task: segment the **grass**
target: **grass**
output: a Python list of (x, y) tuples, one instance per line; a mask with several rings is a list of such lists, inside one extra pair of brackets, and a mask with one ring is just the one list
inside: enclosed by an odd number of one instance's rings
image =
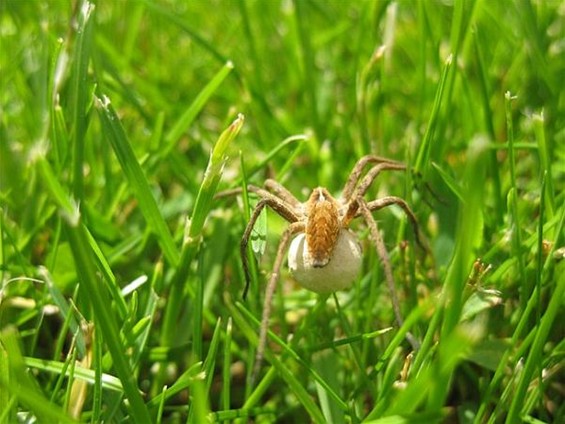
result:
[[(565, 421), (564, 373), (565, 231), (565, 99), (561, 81), (565, 68), (563, 39), (565, 11), (558, 1), (489, 2), (481, 0), (445, 2), (198, 1), (50, 2), (9, 0), (0, 4), (1, 101), (0, 182), (0, 422), (233, 422), (430, 423), (548, 423)], [(392, 262), (404, 323), (398, 328), (381, 266), (362, 223), (353, 225), (365, 249), (363, 273), (350, 291), (320, 297), (297, 286), (285, 270), (275, 296), (267, 351), (260, 378), (253, 387), (248, 382), (255, 358), (264, 289), (284, 222), (270, 212), (261, 221), (251, 250), (258, 258), (247, 299), (243, 301), (244, 276), (239, 253), (240, 238), (255, 199), (213, 199), (216, 192), (275, 177), (301, 198), (319, 184), (338, 194), (357, 158), (372, 153), (405, 162), (413, 172), (383, 174), (368, 196), (401, 195), (413, 208), (434, 254), (421, 255), (404, 215), (394, 208), (376, 213)], [(406, 333), (420, 340), (420, 348), (413, 352)]]

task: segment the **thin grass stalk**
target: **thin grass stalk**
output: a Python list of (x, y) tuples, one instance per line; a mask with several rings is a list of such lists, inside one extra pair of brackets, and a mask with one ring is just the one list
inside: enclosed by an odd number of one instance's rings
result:
[(75, 198), (80, 201), (83, 197), (84, 185), (83, 179), (84, 151), (84, 147), (87, 124), (87, 107), (90, 84), (88, 84), (88, 68), (92, 39), (92, 18), (95, 6), (86, 0), (81, 6), (79, 14), (79, 20), (76, 44), (76, 50), (74, 54), (73, 79), (73, 88), (74, 94), (72, 111), (73, 112), (73, 193)]

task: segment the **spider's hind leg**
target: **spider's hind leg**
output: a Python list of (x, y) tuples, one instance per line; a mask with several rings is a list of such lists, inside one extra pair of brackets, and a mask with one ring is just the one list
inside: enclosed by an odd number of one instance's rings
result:
[[(377, 251), (379, 257), (382, 264), (390, 295), (396, 320), (399, 327), (402, 327), (404, 321), (401, 312), (395, 285), (390, 258), (379, 230), (376, 222), (371, 212), (369, 205), (371, 205), (362, 198), (358, 200), (360, 214), (364, 219), (370, 231), (370, 237)], [(420, 345), (419, 341), (409, 332), (406, 333), (406, 338), (414, 350), (418, 349)]]
[(429, 253), (429, 248), (425, 242), (423, 237), (419, 230), (419, 225), (414, 213), (406, 202), (401, 198), (394, 196), (388, 196), (367, 202), (363, 199), (369, 211), (372, 212), (383, 208), (395, 204), (401, 208), (408, 218), (412, 227), (416, 242), (424, 252)]

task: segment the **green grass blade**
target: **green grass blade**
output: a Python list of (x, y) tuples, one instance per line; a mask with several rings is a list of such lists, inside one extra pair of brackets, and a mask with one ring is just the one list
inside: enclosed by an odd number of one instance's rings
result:
[(75, 262), (77, 273), (83, 285), (82, 289), (85, 296), (90, 302), (94, 312), (96, 326), (100, 327), (113, 360), (116, 371), (123, 385), (126, 397), (130, 400), (132, 417), (141, 422), (148, 422), (149, 418), (147, 409), (139, 393), (135, 378), (125, 354), (119, 335), (119, 331), (113, 316), (108, 312), (108, 307), (111, 303), (107, 295), (105, 287), (99, 284), (94, 259), (94, 254), (91, 248), (86, 230), (82, 225), (78, 209), (73, 209), (72, 204), (64, 194), (64, 191), (55, 178), (49, 164), (41, 156), (37, 161), (40, 172), (48, 190), (53, 194), (54, 201), (58, 204), (67, 225), (67, 233)]
[[(205, 1), (80, 2), (2, 2), (0, 67), (0, 329), (15, 328), (24, 361), (18, 372), (30, 376), (19, 393), (0, 383), (0, 424), (33, 420), (53, 423), (61, 413), (86, 423), (144, 421), (143, 402), (152, 422), (257, 421), (383, 423), (460, 421), (493, 424), (510, 420), (554, 422), (565, 415), (559, 370), (565, 342), (560, 339), (560, 309), (553, 318), (564, 272), (565, 114), (561, 76), (564, 65), (561, 4), (554, 1), (495, 2), (486, 0), (420, 1), (340, 1), (224, 2), (211, 13)], [(288, 224), (271, 210), (259, 218), (256, 230), (264, 239), (248, 243), (262, 257), (250, 261), (252, 288), (245, 306), (235, 305), (245, 283), (240, 252), (241, 236), (257, 197), (244, 191), (249, 182), (261, 187), (267, 178), (275, 179), (303, 201), (314, 187), (324, 186), (337, 198), (355, 162), (368, 152), (403, 161), (415, 174), (381, 173), (364, 194), (368, 201), (387, 196), (403, 197), (414, 211), (429, 254), (419, 255), (397, 206), (375, 213), (389, 253), (400, 304), (394, 309), (363, 219), (354, 219), (349, 227), (364, 248), (363, 274), (351, 289), (327, 298), (298, 287), (283, 259), (270, 319), (269, 348), (258, 385), (246, 384), (254, 360), (265, 279), (271, 272), (281, 234)], [(237, 141), (215, 142), (240, 110), (247, 116)], [(13, 372), (13, 354), (0, 345), (0, 380)], [(220, 185), (243, 195), (214, 199)], [(94, 338), (87, 337), (83, 324), (94, 325)], [(22, 391), (30, 386), (40, 405)], [(419, 341), (413, 345), (404, 336), (408, 331)]]
[[(27, 367), (54, 374), (62, 374), (66, 376), (70, 376), (70, 370), (64, 366), (67, 364), (56, 361), (47, 361), (29, 357), (25, 357), (24, 360)], [(121, 381), (115, 376), (105, 373), (107, 374), (102, 374), (101, 380), (103, 389), (120, 393), (123, 393), (123, 387)], [(84, 368), (80, 366), (75, 366), (73, 377), (81, 380), (90, 384), (95, 384), (95, 370)]]
[(313, 137), (310, 151), (315, 161), (317, 159), (316, 155), (319, 150), (318, 140), (324, 140), (325, 136), (325, 131), (320, 124), (320, 119), (318, 109), (319, 108), (315, 74), (315, 64), (316, 51), (313, 49), (310, 37), (311, 35), (307, 28), (309, 17), (308, 3), (299, 1), (294, 1), (296, 24), (301, 51), (302, 67), (304, 75), (306, 94), (308, 101), (308, 110), (310, 113), (310, 122), (316, 132), (316, 137)]
[(453, 58), (450, 55), (445, 62), (439, 83), (437, 89), (431, 113), (427, 125), (425, 134), (419, 147), (415, 163), (414, 164), (414, 173), (419, 174), (426, 175), (430, 165), (430, 161), (431, 147), (434, 140), (435, 131), (437, 124), (446, 86), (447, 78), (450, 73)]
[(152, 409), (158, 408), (161, 403), (175, 395), (184, 390), (191, 387), (198, 380), (204, 380), (206, 376), (202, 370), (202, 362), (197, 362), (189, 367), (189, 368), (178, 377), (173, 385), (167, 388), (163, 388), (161, 393), (153, 398), (148, 403), (148, 407)]
[(545, 189), (545, 209), (548, 221), (552, 219), (555, 214), (556, 205), (555, 198), (554, 180), (551, 159), (550, 161), (551, 153), (550, 147), (546, 138), (545, 127), (545, 118), (543, 112), (532, 117), (538, 147), (538, 151), (540, 159), (541, 170), (547, 174)]
[[(302, 365), (315, 379), (317, 383), (321, 385), (339, 406), (344, 410), (348, 410), (348, 407), (322, 377), (301, 358), (288, 344), (271, 332), (269, 332), (269, 337), (284, 349), (285, 353)], [(258, 343), (258, 337), (256, 333), (246, 321), (246, 319), (251, 320), (258, 327), (260, 324), (251, 313), (239, 302), (236, 304), (237, 308), (230, 307), (234, 321), (240, 330), (245, 332), (246, 337), (255, 345)], [(276, 355), (267, 349), (265, 352), (265, 356), (268, 361), (273, 364), (276, 370), (280, 372), (279, 367), (285, 367), (283, 363), (276, 358)], [(290, 384), (294, 385), (299, 384), (294, 376), (290, 377), (285, 368), (284, 375), (293, 380)], [(310, 403), (310, 400), (303, 399), (304, 402)], [(308, 405), (307, 409), (311, 409), (311, 405)], [(315, 408), (316, 414), (320, 411)], [(245, 317), (239, 313), (240, 312), (244, 313)], [(270, 359), (274, 359), (273, 363)]]
[(507, 131), (507, 144), (509, 160), (510, 180), (511, 188), (508, 194), (508, 209), (510, 213), (511, 221), (512, 247), (512, 255), (517, 258), (518, 264), (518, 273), (523, 287), (522, 306), (524, 306), (531, 291), (532, 287), (528, 284), (525, 269), (525, 261), (523, 255), (521, 222), (518, 201), (515, 151), (514, 140), (514, 129), (512, 113), (512, 103), (515, 99), (510, 92), (505, 92), (505, 108)]
[(191, 219), (190, 227), (188, 236), (192, 239), (199, 237), (201, 233), (207, 215), (211, 208), (213, 201), (222, 173), (226, 158), (226, 151), (228, 147), (238, 134), (242, 127), (244, 122), (244, 116), (240, 113), (235, 121), (221, 134), (216, 143), (213, 150), (199, 191), (196, 200), (193, 213)]
[(176, 332), (177, 318), (184, 299), (182, 295), (184, 288), (181, 283), (186, 280), (187, 272), (196, 254), (201, 242), (204, 223), (212, 207), (214, 199), (222, 174), (224, 165), (227, 158), (227, 148), (242, 128), (244, 121), (244, 116), (240, 113), (237, 118), (219, 137), (213, 149), (196, 199), (191, 218), (187, 222), (182, 250), (182, 260), (172, 281), (170, 299), (167, 305), (163, 327), (162, 342), (165, 346), (169, 346)]
[[(480, 83), (481, 105), (483, 113), (486, 130), (489, 138), (492, 143), (496, 140), (496, 133), (493, 120), (493, 111), (490, 105), (490, 99), (491, 93), (487, 78), (487, 68), (484, 63), (482, 47), (479, 37), (482, 33), (480, 28), (473, 27), (473, 38), (477, 62), (480, 73)], [(495, 222), (501, 225), (503, 218), (504, 205), (501, 185), (500, 168), (498, 165), (497, 154), (496, 150), (492, 150), (489, 154), (489, 160), (490, 174), (493, 180), (493, 195), (496, 207), (492, 209), (495, 216)]]
[(231, 407), (231, 372), (230, 367), (232, 355), (231, 353), (232, 347), (232, 331), (233, 327), (232, 322), (232, 318), (228, 317), (225, 330), (223, 357), (222, 370), (222, 390), (220, 407), (224, 410), (229, 410)]
[(90, 54), (93, 22), (92, 17), (95, 6), (86, 0), (80, 7), (76, 47), (73, 70), (73, 84), (74, 96), (72, 109), (74, 113), (73, 120), (74, 129), (73, 134), (73, 192), (76, 199), (81, 200), (83, 196), (84, 184), (83, 180), (84, 152), (85, 136), (87, 127), (87, 104), (89, 101), (89, 90), (91, 86), (88, 82), (88, 67), (90, 59)]
[(149, 184), (128, 140), (120, 121), (108, 98), (104, 97), (103, 99), (97, 98), (95, 103), (106, 138), (111, 145), (118, 159), (130, 186), (137, 198), (141, 211), (153, 233), (157, 238), (167, 260), (174, 266), (178, 265), (179, 258), (179, 254), (166, 223), (151, 192)]
[(452, 176), (451, 176), (442, 168), (436, 163), (432, 161), (432, 165), (436, 170), (446, 185), (450, 188), (451, 192), (455, 195), (461, 204), (465, 204), (465, 199), (462, 190), (457, 181), (454, 180)]
[(229, 60), (212, 79), (201, 91), (196, 97), (194, 101), (185, 112), (177, 121), (166, 135), (164, 141), (165, 144), (159, 154), (161, 158), (166, 157), (174, 147), (181, 136), (190, 126), (198, 114), (204, 107), (210, 97), (214, 94), (221, 84), (234, 68), (234, 64)]
[[(540, 374), (539, 378), (541, 378), (542, 367), (544, 362), (542, 354), (549, 334), (557, 317), (563, 306), (563, 301), (565, 294), (565, 274), (560, 272), (553, 291), (549, 297), (549, 302), (539, 324), (535, 330), (535, 336), (532, 347), (528, 353), (524, 367), (520, 374), (518, 383), (514, 392), (508, 414), (506, 418), (506, 423), (513, 423), (519, 421), (523, 413), (530, 413), (524, 410), (525, 409), (527, 390), (531, 385), (533, 376), (536, 371)], [(535, 292), (539, 291), (539, 285), (530, 299), (538, 300)], [(563, 217), (565, 217), (565, 208), (563, 212)], [(541, 274), (541, 269), (537, 271)]]
[(104, 289), (98, 282), (96, 274), (92, 251), (88, 248), (88, 241), (86, 233), (80, 223), (72, 226), (69, 222), (68, 234), (79, 274), (83, 283), (83, 288), (91, 303), (95, 317), (95, 322), (100, 328), (113, 360), (114, 366), (124, 388), (124, 392), (131, 404), (131, 410), (132, 418), (139, 422), (150, 422), (149, 414), (137, 387), (136, 377), (132, 370), (124, 350), (114, 318), (108, 312), (109, 299)]
[(75, 423), (61, 408), (54, 404), (44, 397), (39, 388), (39, 383), (27, 372), (24, 359), (21, 354), (19, 346), (19, 341), (14, 328), (3, 329), (0, 333), (1, 348), (0, 355), (8, 361), (1, 368), (8, 369), (9, 373), (2, 373), (0, 376), (0, 391), (7, 393), (12, 393), (28, 410), (33, 411), (34, 415), (41, 421), (48, 422)]
[[(197, 381), (197, 384), (202, 383), (197, 393), (193, 396), (192, 401), (189, 407), (189, 413), (187, 422), (201, 422), (201, 416), (209, 414), (209, 406), (204, 409), (202, 409), (204, 405), (208, 405), (212, 399), (211, 388), (214, 377), (214, 371), (220, 343), (220, 339), (222, 327), (221, 319), (218, 319), (215, 327), (207, 354), (204, 362), (202, 368), (205, 377), (203, 381)], [(194, 399), (198, 396), (201, 399)]]

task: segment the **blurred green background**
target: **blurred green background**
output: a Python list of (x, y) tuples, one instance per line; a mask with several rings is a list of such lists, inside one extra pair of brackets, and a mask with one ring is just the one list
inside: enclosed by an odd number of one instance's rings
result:
[[(565, 159), (565, 36), (565, 6), (560, 1), (317, 1), (44, 1), (4, 0), (0, 5), (0, 260), (0, 328), (2, 332), (0, 404), (10, 405), (0, 415), (1, 423), (25, 418), (28, 412), (42, 420), (145, 421), (255, 420), (259, 422), (422, 422), (559, 422), (563, 417), (563, 294), (563, 235)], [(376, 215), (390, 251), (403, 312), (411, 332), (424, 343), (411, 363), (410, 348), (397, 328), (376, 337), (373, 332), (396, 324), (380, 265), (361, 223), (354, 226), (366, 250), (363, 275), (352, 290), (325, 300), (298, 288), (284, 271), (270, 326), (283, 339), (296, 334), (287, 349), (274, 346), (257, 389), (245, 383), (254, 360), (257, 326), (251, 315), (260, 319), (264, 286), (284, 223), (271, 212), (257, 233), (268, 241), (254, 273), (250, 299), (239, 304), (244, 283), (238, 244), (249, 214), (241, 200), (213, 200), (214, 192), (275, 178), (303, 200), (319, 184), (338, 195), (354, 163), (368, 153), (405, 162), (412, 172), (381, 175), (367, 198), (389, 194), (403, 197), (413, 208), (434, 255), (421, 260), (403, 214), (395, 209)], [(96, 370), (79, 389), (71, 370), (76, 359), (90, 358), (82, 367)], [(101, 379), (101, 372), (116, 377), (117, 389)], [(94, 323), (94, 338), (80, 323)], [(223, 133), (242, 114), (236, 131)]]

